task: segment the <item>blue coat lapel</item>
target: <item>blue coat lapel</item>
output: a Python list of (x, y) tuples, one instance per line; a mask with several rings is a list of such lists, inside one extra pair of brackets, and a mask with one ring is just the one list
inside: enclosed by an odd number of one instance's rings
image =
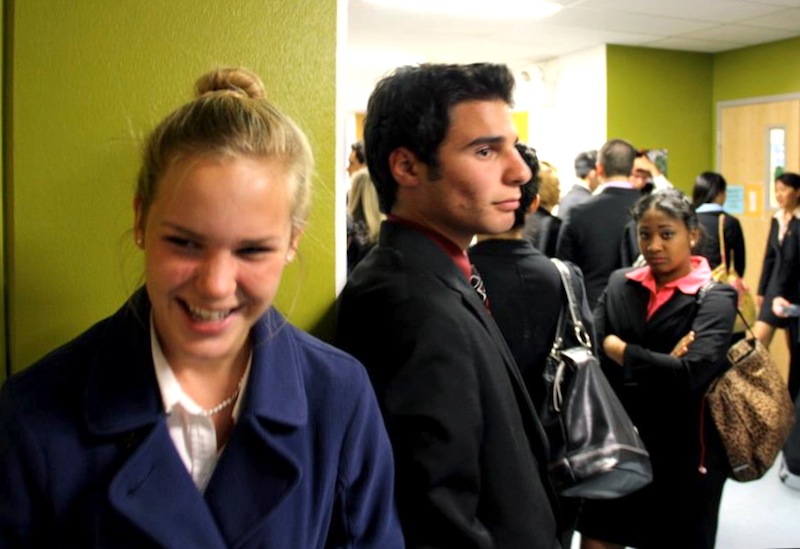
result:
[(156, 425), (122, 466), (111, 482), (109, 490), (109, 499), (111, 506), (157, 542), (165, 547), (177, 549), (187, 547), (202, 549), (224, 549), (226, 545), (207, 506), (178, 455), (165, 424), (162, 420)]
[(237, 546), (268, 520), (270, 512), (288, 496), (300, 480), (300, 457), (293, 445), (292, 433), (307, 422), (307, 398), (291, 333), (294, 328), (272, 309), (253, 328), (254, 351), (251, 371), (238, 422), (214, 472), (204, 495), (194, 485), (169, 436), (151, 356), (149, 338), (149, 304), (142, 289), (132, 297), (130, 305), (119, 312), (107, 323), (108, 337), (102, 337), (92, 361), (92, 372), (87, 386), (85, 411), (89, 433), (93, 436), (117, 438), (124, 452), (129, 452), (110, 483), (109, 499), (113, 508), (157, 542), (168, 548), (219, 548)]
[(293, 447), (295, 430), (307, 422), (307, 399), (292, 338), (288, 335), (292, 329), (276, 312), (271, 311), (253, 328), (254, 350), (251, 372), (239, 421), (206, 489), (205, 498), (223, 536), (231, 546), (237, 546), (248, 538), (267, 521), (272, 510), (290, 495), (300, 480), (301, 465), (297, 450)]

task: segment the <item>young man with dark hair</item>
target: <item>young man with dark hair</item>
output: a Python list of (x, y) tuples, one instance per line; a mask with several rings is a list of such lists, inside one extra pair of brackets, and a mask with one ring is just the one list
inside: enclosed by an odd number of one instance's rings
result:
[(353, 271), (339, 299), (336, 343), (366, 364), (379, 400), (396, 456), (396, 496), (408, 547), (445, 548), (558, 548), (561, 533), (556, 498), (547, 474), (547, 441), (514, 359), (478, 291), (479, 279), (472, 274), (466, 250), (476, 233), (499, 233), (511, 228), (521, 197), (520, 186), (531, 179), (531, 172), (515, 147), (518, 138), (510, 116), (514, 79), (507, 66), (490, 64), (438, 65), (403, 67), (379, 82), (369, 100), (365, 124), (366, 156), (387, 220), (382, 226), (379, 244)]

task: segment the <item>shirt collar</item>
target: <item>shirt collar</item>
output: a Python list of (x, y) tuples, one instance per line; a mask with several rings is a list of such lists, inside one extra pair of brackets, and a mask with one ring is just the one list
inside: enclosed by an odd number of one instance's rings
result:
[[(190, 397), (182, 389), (164, 354), (155, 331), (154, 323), (151, 315), (150, 323), (151, 343), (151, 349), (156, 376), (165, 412), (169, 414), (173, 412), (174, 408), (179, 405), (189, 414), (196, 415), (203, 415), (203, 409)], [(235, 422), (238, 418), (242, 400), (241, 396), (245, 391), (252, 359), (252, 352), (243, 375), (242, 385), (232, 413)]]
[[(780, 207), (773, 215), (773, 219), (774, 218), (780, 222), (778, 223), (782, 222), (783, 218), (783, 211)], [(793, 217), (796, 218), (800, 219), (800, 206), (796, 207), (792, 213)]]
[(696, 213), (710, 213), (723, 212), (723, 206), (719, 204), (715, 203), (704, 203), (696, 208)]
[[(692, 268), (688, 274), (678, 279), (665, 284), (663, 288), (671, 288), (676, 289), (687, 295), (694, 295), (711, 279), (711, 270), (706, 258), (702, 256), (692, 256), (690, 260)], [(629, 279), (638, 282), (655, 293), (656, 289), (656, 281), (649, 266), (645, 266), (628, 272), (625, 276)]]
[(621, 180), (614, 180), (607, 182), (603, 183), (594, 190), (593, 195), (597, 195), (601, 193), (605, 190), (609, 188), (615, 188), (628, 189), (633, 190), (633, 186), (629, 181)]
[(576, 186), (584, 189), (591, 192), (589, 186), (584, 180), (577, 178), (575, 181), (574, 186)]
[(390, 222), (400, 224), (415, 230), (427, 236), (437, 244), (451, 259), (469, 281), (471, 274), (471, 266), (466, 251), (461, 250), (459, 246), (441, 234), (415, 222), (401, 217), (394, 214), (389, 214), (386, 219)]

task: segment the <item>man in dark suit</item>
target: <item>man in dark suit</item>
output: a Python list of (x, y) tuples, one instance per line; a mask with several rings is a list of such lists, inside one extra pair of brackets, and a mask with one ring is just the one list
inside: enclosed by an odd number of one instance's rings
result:
[(562, 224), (557, 243), (556, 256), (561, 259), (573, 262), (583, 271), (589, 305), (594, 308), (606, 285), (612, 271), (630, 264), (623, 264), (621, 253), (626, 224), (630, 218), (630, 211), (633, 205), (641, 196), (641, 191), (633, 187), (629, 179), (636, 156), (636, 150), (629, 142), (619, 139), (612, 139), (603, 145), (598, 156), (597, 171), (602, 183), (589, 200), (573, 208), (568, 219)]
[(518, 138), (510, 116), (514, 79), (508, 68), (500, 64), (404, 66), (379, 82), (369, 100), (364, 131), (368, 165), (379, 194), (382, 210), (389, 215), (382, 227), (379, 243), (351, 274), (339, 299), (336, 343), (365, 363), (377, 394), (394, 449), (396, 461), (396, 497), (408, 548), (558, 548), (561, 532), (556, 499), (547, 471), (547, 442), (516, 363), (478, 292), (470, 285), (471, 271), (465, 250), (476, 233), (497, 233), (509, 230), (520, 202), (520, 187), (532, 174), (514, 146)]
[(600, 183), (597, 173), (596, 165), (597, 163), (597, 150), (590, 150), (579, 153), (575, 158), (574, 165), (576, 178), (578, 179), (566, 195), (559, 202), (557, 214), (562, 220), (566, 220), (575, 206), (586, 201), (592, 196), (592, 192), (597, 188)]

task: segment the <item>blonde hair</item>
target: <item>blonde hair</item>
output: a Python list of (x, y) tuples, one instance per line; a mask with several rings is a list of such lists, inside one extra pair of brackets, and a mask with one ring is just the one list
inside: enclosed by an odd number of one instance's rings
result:
[(351, 186), (348, 195), (348, 214), (355, 220), (362, 220), (367, 227), (369, 243), (377, 243), (381, 222), (384, 218), (380, 211), (377, 190), (375, 185), (366, 169), (361, 169), (354, 173), (351, 179)]
[(140, 229), (144, 227), (149, 209), (157, 196), (160, 181), (172, 162), (184, 155), (229, 155), (256, 158), (277, 158), (286, 164), (290, 174), (291, 217), (293, 232), (297, 233), (305, 227), (310, 207), (311, 181), (314, 168), (314, 159), (306, 136), (295, 123), (267, 100), (262, 81), (255, 73), (243, 68), (220, 68), (200, 76), (195, 85), (195, 99), (172, 112), (154, 129), (145, 143), (142, 166), (138, 178), (136, 194), (141, 206)]
[(540, 161), (539, 182), (539, 186), (540, 206), (550, 212), (560, 200), (560, 184), (557, 170), (551, 163), (544, 161)]

